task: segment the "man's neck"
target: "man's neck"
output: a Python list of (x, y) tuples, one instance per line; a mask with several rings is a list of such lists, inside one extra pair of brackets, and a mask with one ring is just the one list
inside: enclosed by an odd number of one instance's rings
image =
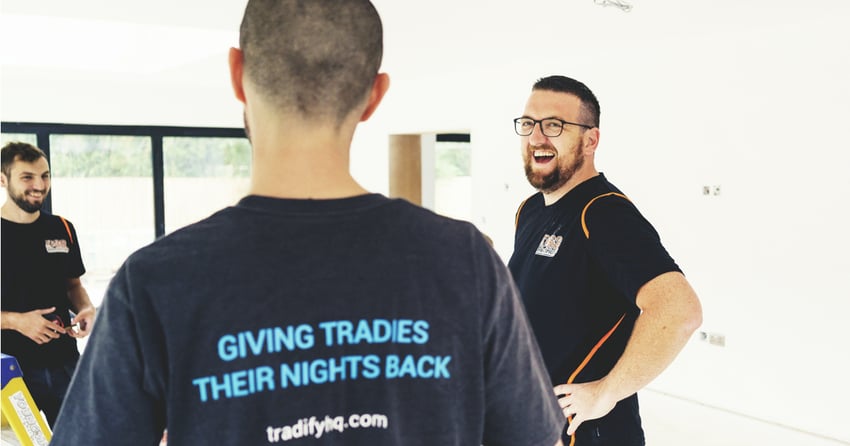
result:
[(321, 199), (344, 198), (368, 193), (351, 175), (349, 169), (348, 148), (329, 141), (327, 145), (316, 145), (312, 141), (293, 147), (278, 141), (275, 145), (259, 144), (254, 147), (254, 158), (252, 164), (251, 194), (283, 198), (308, 199)]
[(40, 210), (33, 213), (26, 212), (16, 205), (11, 199), (7, 197), (7, 200), (1, 208), (0, 206), (0, 215), (4, 219), (21, 224), (29, 224), (34, 222), (40, 217)]
[(272, 151), (262, 154), (255, 152), (256, 157), (254, 161), (250, 191), (251, 194), (283, 198), (306, 199), (328, 199), (349, 197), (368, 193), (350, 174), (347, 158), (339, 152), (330, 153), (326, 150), (316, 148), (312, 150), (299, 151), (286, 154), (276, 151)]
[(578, 172), (556, 191), (550, 192), (543, 192), (542, 191), (545, 205), (549, 206), (557, 202), (578, 185), (590, 179), (599, 175), (599, 173), (594, 169), (584, 172)]
[(303, 120), (299, 116), (270, 114), (256, 116), (251, 123), (251, 138), (253, 151), (252, 166), (251, 194), (282, 198), (309, 199), (323, 199), (344, 198), (368, 193), (350, 174), (350, 146), (357, 120), (351, 119), (343, 123)]
[(276, 178), (266, 175), (255, 175), (251, 182), (249, 194), (279, 198), (302, 199), (326, 199), (347, 198), (368, 193), (369, 192), (346, 173), (344, 177), (320, 175), (307, 176), (294, 173), (289, 176), (288, 172), (279, 172), (281, 176)]

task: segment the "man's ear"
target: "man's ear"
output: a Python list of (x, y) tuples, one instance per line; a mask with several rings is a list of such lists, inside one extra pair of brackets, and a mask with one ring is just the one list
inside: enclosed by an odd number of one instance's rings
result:
[(377, 108), (388, 89), (390, 82), (389, 75), (385, 73), (378, 73), (376, 76), (371, 89), (366, 107), (360, 118), (360, 121), (366, 121), (374, 112)]
[(6, 188), (7, 186), (7, 179), (5, 174), (0, 173), (0, 186), (3, 186), (1, 187)]
[(232, 87), (235, 95), (238, 100), (243, 103), (246, 102), (243, 84), (243, 54), (240, 49), (231, 47), (229, 51), (229, 64)]
[(596, 150), (599, 142), (600, 133), (598, 128), (594, 127), (585, 131), (583, 136), (584, 140), (584, 150), (587, 155), (593, 154)]

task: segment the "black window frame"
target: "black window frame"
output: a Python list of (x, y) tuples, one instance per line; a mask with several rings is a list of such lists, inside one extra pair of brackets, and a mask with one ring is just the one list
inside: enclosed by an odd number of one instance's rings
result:
[[(50, 163), (50, 135), (104, 135), (127, 136), (146, 136), (151, 139), (152, 187), (154, 210), (155, 237), (159, 238), (165, 234), (164, 179), (163, 137), (201, 137), (248, 138), (243, 128), (163, 126), (77, 124), (42, 123), (24, 122), (1, 122), (0, 128), (3, 133), (36, 134), (37, 146), (44, 151)], [(52, 205), (51, 194), (44, 201), (44, 209), (48, 212), (52, 212)]]

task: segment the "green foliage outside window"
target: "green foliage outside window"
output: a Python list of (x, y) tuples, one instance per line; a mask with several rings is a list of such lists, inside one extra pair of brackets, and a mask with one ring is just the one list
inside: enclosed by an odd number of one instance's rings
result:
[(471, 176), (471, 152), (469, 143), (445, 142), (438, 142), (435, 147), (435, 153), (436, 157), (435, 164), (435, 174), (437, 179)]
[(0, 146), (4, 146), (7, 142), (24, 142), (32, 144), (37, 146), (37, 137), (35, 134), (23, 133), (3, 133), (0, 137)]
[(250, 176), (251, 154), (250, 144), (246, 138), (178, 137), (165, 137), (163, 141), (164, 163), (164, 172), (166, 177), (231, 177), (246, 178)]
[(51, 169), (54, 176), (59, 177), (145, 177), (152, 175), (151, 148), (150, 138), (141, 136), (85, 135), (51, 135)]
[[(51, 167), (55, 176), (68, 177), (146, 177), (152, 175), (152, 151), (150, 137), (141, 136), (92, 135), (52, 135), (51, 140)], [(163, 142), (163, 166), (166, 177), (235, 177), (246, 178), (250, 175), (251, 152), (249, 141), (243, 138), (164, 137)]]

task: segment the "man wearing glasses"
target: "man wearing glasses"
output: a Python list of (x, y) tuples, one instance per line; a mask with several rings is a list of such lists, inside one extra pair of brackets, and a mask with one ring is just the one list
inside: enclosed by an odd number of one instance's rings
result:
[(645, 445), (636, 392), (655, 379), (672, 361), (701, 322), (701, 308), (697, 296), (665, 248), (653, 226), (645, 220), (629, 199), (594, 168), (594, 157), (600, 138), (598, 101), (590, 89), (581, 82), (562, 76), (550, 76), (536, 81), (522, 116), (514, 120), (516, 132), (519, 136), (527, 180), (539, 191), (521, 203), (516, 216), (515, 250), (508, 264), (518, 285), (563, 413), (569, 419), (564, 434), (565, 444), (634, 446)]

